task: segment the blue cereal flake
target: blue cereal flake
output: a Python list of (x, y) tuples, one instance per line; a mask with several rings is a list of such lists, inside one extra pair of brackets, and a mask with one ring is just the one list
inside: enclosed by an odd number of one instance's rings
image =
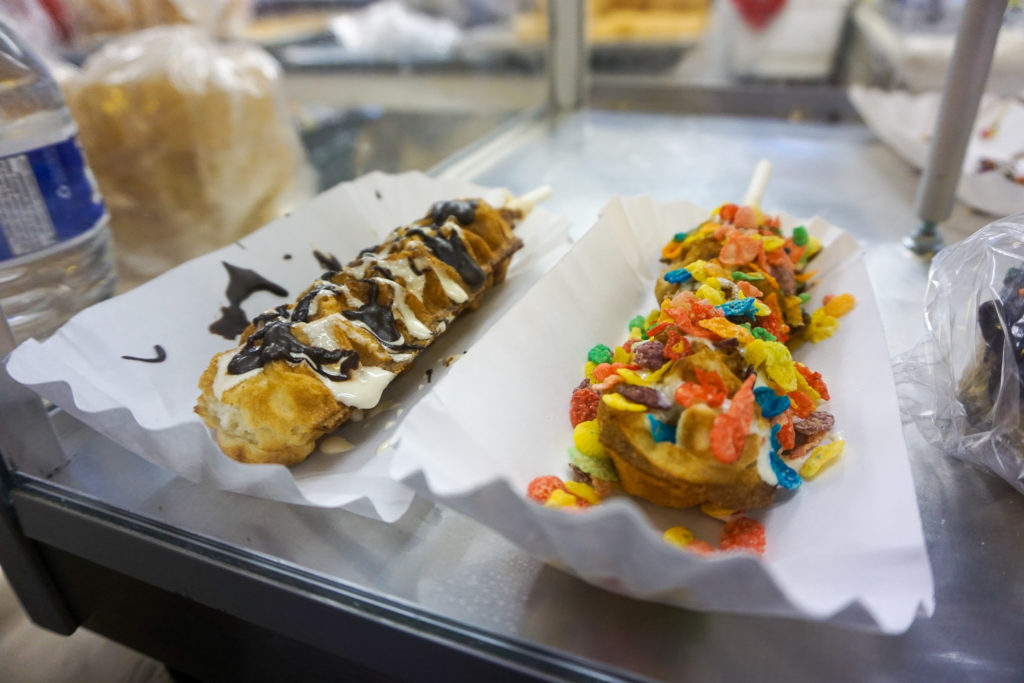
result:
[(676, 428), (672, 425), (664, 423), (648, 413), (647, 416), (653, 438), (656, 443), (665, 442), (675, 443)]
[(679, 268), (666, 272), (664, 275), (664, 279), (668, 282), (674, 284), (680, 284), (692, 279), (692, 274), (684, 268)]
[(786, 489), (791, 490), (797, 489), (801, 485), (802, 480), (798, 473), (784, 463), (779, 454), (781, 446), (777, 436), (782, 426), (777, 424), (772, 426), (770, 438), (770, 444), (769, 459), (771, 467), (778, 481), (779, 485)]
[(754, 316), (755, 312), (755, 305), (756, 299), (752, 297), (736, 300), (726, 302), (715, 307), (724, 313), (726, 317), (737, 316)]
[(779, 415), (789, 408), (791, 403), (790, 398), (785, 395), (780, 396), (776, 394), (774, 390), (769, 387), (755, 387), (753, 391), (755, 399), (760, 407), (762, 418), (770, 419)]

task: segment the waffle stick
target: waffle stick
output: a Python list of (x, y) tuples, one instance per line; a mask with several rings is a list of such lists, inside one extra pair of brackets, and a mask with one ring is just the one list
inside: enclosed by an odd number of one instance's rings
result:
[(293, 465), (302, 462), (314, 448), (318, 438), (378, 404), (382, 390), (463, 312), (477, 308), (487, 290), (504, 280), (511, 257), (522, 245), (511, 229), (530, 209), (534, 199), (528, 196), (497, 209), (478, 199), (436, 203), (427, 217), (393, 231), (383, 243), (365, 250), (339, 271), (326, 273), (293, 302), (255, 317), (242, 335), (240, 347), (214, 356), (201, 378), (197, 412), (215, 433), (218, 444), (227, 455), (241, 462)]

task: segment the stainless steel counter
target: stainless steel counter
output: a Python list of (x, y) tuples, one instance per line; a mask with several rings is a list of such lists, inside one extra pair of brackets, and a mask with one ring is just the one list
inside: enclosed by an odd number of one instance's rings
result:
[[(817, 680), (1021, 679), (1024, 674), (1024, 576), (1024, 499), (1003, 482), (931, 450), (911, 428), (907, 435), (921, 512), (935, 577), (937, 608), (933, 618), (918, 620), (906, 635), (894, 637), (857, 633), (823, 624), (698, 613), (627, 599), (589, 586), (527, 556), (506, 540), (469, 519), (419, 499), (400, 521), (390, 526), (343, 512), (291, 506), (202, 489), (146, 463), (61, 414), (54, 420), (73, 460), (47, 481), (22, 478), (16, 482), (15, 503), (25, 534), (123, 572), (145, 574), (148, 570), (62, 528), (58, 512), (65, 503), (79, 517), (102, 516), (104, 523), (173, 547), (178, 543), (217, 548), (238, 571), (288, 583), (296, 591), (324, 585), (356, 590), (387, 602), (385, 610), (407, 614), (407, 627), (425, 639), (451, 639), (452, 628), (461, 631), (457, 645), (553, 677), (626, 676), (670, 680), (755, 678)], [(907, 350), (922, 331), (921, 308), (927, 265), (903, 252), (897, 240), (916, 223), (912, 208), (917, 176), (858, 124), (787, 123), (762, 119), (648, 115), (592, 111), (522, 125), (439, 167), (437, 173), (468, 173), (481, 183), (525, 190), (547, 182), (556, 189), (548, 208), (569, 215), (578, 234), (591, 225), (601, 205), (613, 194), (649, 193), (661, 201), (685, 197), (708, 206), (742, 195), (756, 160), (769, 157), (776, 167), (763, 204), (799, 215), (819, 214), (852, 232), (863, 243), (892, 352)], [(958, 209), (946, 238), (953, 240), (983, 225), (986, 219)], [(249, 607), (226, 599), (215, 607), (245, 616)], [(323, 594), (327, 607), (364, 610)], [(282, 632), (293, 637), (300, 627), (283, 622)]]

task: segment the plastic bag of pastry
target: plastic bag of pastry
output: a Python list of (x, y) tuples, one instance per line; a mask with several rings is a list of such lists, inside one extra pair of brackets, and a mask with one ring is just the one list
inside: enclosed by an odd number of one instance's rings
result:
[(925, 302), (927, 337), (914, 348), (896, 359), (895, 370), (905, 422), (915, 422), (927, 440), (951, 454), (997, 474), (1024, 494), (1024, 281), (1024, 214), (1019, 214), (990, 224), (969, 238), (940, 251), (932, 263)]
[(280, 215), (312, 194), (315, 180), (282, 98), (279, 65), (264, 51), (249, 45), (216, 42), (190, 26), (163, 26), (113, 40), (88, 59), (77, 76), (66, 83), (68, 104), (80, 128), (80, 138), (110, 211), (122, 286), (127, 289), (187, 260), (228, 244)]

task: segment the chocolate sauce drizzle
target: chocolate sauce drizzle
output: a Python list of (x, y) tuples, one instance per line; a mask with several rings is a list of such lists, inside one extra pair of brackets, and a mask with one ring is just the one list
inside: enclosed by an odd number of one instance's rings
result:
[[(239, 375), (263, 367), (270, 361), (283, 360), (292, 363), (304, 362), (317, 373), (333, 381), (344, 381), (350, 378), (349, 372), (359, 366), (359, 356), (355, 351), (345, 349), (329, 350), (305, 344), (294, 337), (291, 330), (291, 323), (279, 320), (268, 324), (248, 337), (244, 346), (230, 361), (227, 368), (228, 374)], [(339, 363), (338, 374), (326, 371), (323, 366), (334, 363)]]
[(360, 322), (367, 326), (377, 339), (382, 343), (390, 347), (400, 344), (404, 341), (397, 328), (395, 319), (390, 307), (379, 303), (379, 283), (375, 280), (362, 280), (369, 285), (368, 302), (356, 310), (343, 311), (342, 314), (348, 319)]
[(160, 345), (154, 345), (154, 351), (156, 355), (154, 358), (145, 358), (125, 355), (121, 356), (122, 359), (142, 362), (147, 363), (160, 363), (166, 360), (167, 356), (165, 349)]
[(439, 228), (434, 235), (420, 228), (414, 228), (408, 231), (407, 236), (418, 236), (432, 253), (439, 259), (456, 270), (464, 283), (472, 289), (477, 289), (484, 284), (486, 277), (484, 272), (469, 254), (464, 244), (456, 231), (452, 230), (449, 236), (445, 237)]
[(476, 211), (478, 204), (478, 200), (448, 200), (435, 202), (432, 206), (429, 215), (435, 227), (439, 227), (445, 223), (449, 217), (453, 217), (463, 226), (471, 224), (475, 221)]
[(229, 305), (221, 308), (222, 316), (208, 327), (209, 331), (228, 339), (234, 339), (248, 326), (248, 320), (240, 305), (252, 294), (259, 291), (267, 291), (279, 296), (285, 297), (289, 295), (285, 289), (252, 270), (235, 266), (226, 262), (222, 262), (228, 272), (229, 278), (228, 285), (225, 292)]
[(326, 253), (314, 249), (313, 254), (320, 266), (322, 268), (330, 272), (337, 272), (342, 269), (342, 265), (337, 257), (330, 253)]

